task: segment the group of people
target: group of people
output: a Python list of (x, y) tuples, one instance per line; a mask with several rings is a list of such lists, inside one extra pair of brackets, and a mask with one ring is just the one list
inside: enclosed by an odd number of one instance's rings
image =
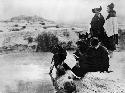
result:
[(107, 6), (107, 9), (108, 15), (106, 19), (106, 21), (104, 18), (102, 14), (100, 13), (102, 9), (101, 5), (100, 8), (96, 8), (92, 9), (92, 12), (95, 13), (94, 17), (92, 19), (90, 25), (91, 23), (90, 33), (92, 37), (97, 37), (102, 44), (109, 50), (112, 51), (116, 50), (116, 44), (118, 44), (118, 26), (116, 12), (114, 9), (114, 3), (111, 3), (111, 4)]
[[(100, 8), (96, 8), (92, 9), (92, 12), (96, 14), (94, 16), (92, 19), (91, 24), (90, 33), (86, 33), (86, 35), (83, 35), (85, 34), (79, 36), (80, 40), (76, 43), (77, 45), (77, 49), (74, 54), (76, 59), (78, 63), (72, 68), (71, 68), (63, 61), (66, 59), (67, 53), (65, 49), (59, 45), (54, 45), (56, 46), (52, 49), (52, 53), (54, 54), (52, 61), (54, 62), (54, 64), (50, 71), (50, 75), (52, 72), (54, 65), (57, 70), (57, 75), (59, 76), (65, 74), (66, 69), (67, 70), (71, 70), (76, 76), (80, 77), (84, 77), (84, 75), (88, 72), (97, 72), (95, 71), (105, 72), (103, 71), (110, 72), (108, 71), (109, 65), (109, 51), (113, 51), (116, 50), (116, 44), (118, 44), (118, 28), (116, 14), (115, 10), (113, 10), (114, 6), (114, 5), (112, 2), (111, 4), (107, 6), (107, 10), (108, 14), (106, 21), (101, 13), (100, 13), (102, 9), (101, 5)], [(90, 34), (90, 38), (89, 36)]]
[[(79, 34), (79, 41), (76, 42), (77, 46), (77, 48), (75, 52), (74, 52), (72, 56), (75, 60), (75, 61), (72, 60), (71, 63), (68, 64), (66, 63), (66, 59), (71, 59), (67, 51), (60, 45), (59, 44), (55, 45), (54, 46), (51, 51), (54, 54), (51, 63), (53, 64), (50, 68), (50, 73), (49, 73), (52, 79), (54, 87), (55, 86), (56, 86), (55, 88), (60, 91), (64, 90), (65, 92), (66, 93), (71, 93), (74, 91), (76, 91), (76, 86), (74, 82), (72, 82), (72, 80), (81, 78), (85, 76), (87, 72), (95, 72), (99, 71), (102, 72), (106, 71), (107, 73), (111, 72), (108, 70), (109, 66), (109, 51), (112, 51), (116, 50), (116, 44), (118, 44), (118, 28), (116, 14), (115, 10), (113, 10), (114, 6), (114, 5), (112, 2), (111, 4), (107, 6), (107, 10), (108, 14), (106, 21), (101, 13), (100, 13), (102, 9), (101, 5), (100, 8), (96, 8), (92, 9), (92, 12), (95, 13), (94, 17), (92, 18), (91, 23), (90, 33), (83, 34)], [(58, 81), (59, 78), (65, 76), (69, 70), (70, 71), (72, 76), (67, 75), (67, 81), (62, 84), (63, 86), (63, 88), (58, 88), (58, 84), (54, 82)], [(52, 77), (52, 73), (54, 66), (56, 70), (56, 78), (54, 78)], [(76, 64), (72, 67), (71, 68), (71, 64), (73, 64), (73, 62)], [(62, 83), (60, 80), (59, 82)]]
[[(114, 5), (112, 2), (111, 4), (107, 6), (107, 9), (108, 15), (105, 21), (104, 16), (100, 13), (102, 9), (101, 5), (100, 8), (96, 8), (92, 9), (92, 12), (95, 13), (94, 17), (92, 19), (90, 25), (91, 23), (90, 33), (86, 33), (86, 35), (80, 35), (80, 39), (77, 43), (78, 48), (74, 54), (76, 55), (76, 59), (78, 59), (79, 64), (79, 68), (77, 65), (71, 70), (78, 76), (83, 76), (88, 72), (94, 72), (98, 71), (102, 72), (107, 71), (105, 72), (111, 72), (109, 71), (108, 71), (109, 65), (109, 54), (116, 50), (116, 44), (118, 44), (118, 26), (117, 22), (116, 11), (114, 9)], [(87, 36), (90, 35), (89, 37)]]
[[(94, 37), (93, 37), (89, 40), (89, 44), (84, 39), (77, 42), (77, 44), (78, 48), (74, 54), (75, 54), (76, 58), (77, 62), (78, 60), (78, 65), (74, 66), (72, 70), (76, 75), (80, 77), (84, 77), (84, 75), (88, 72), (98, 72), (96, 71), (105, 72), (103, 71), (110, 72), (108, 71), (109, 65), (109, 58), (108, 54), (109, 56), (107, 49), (100, 43), (98, 38)], [(80, 46), (83, 44), (84, 44), (84, 46)]]

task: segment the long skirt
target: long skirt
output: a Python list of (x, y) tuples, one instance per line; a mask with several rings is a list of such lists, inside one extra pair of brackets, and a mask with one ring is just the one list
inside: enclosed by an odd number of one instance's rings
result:
[(119, 45), (118, 44), (118, 34), (115, 34), (114, 36), (115, 40), (115, 44)]
[(105, 63), (101, 63), (100, 65), (100, 61), (98, 64), (98, 62), (96, 63), (88, 61), (86, 57), (82, 57), (79, 61), (79, 68), (78, 66), (74, 66), (72, 69), (72, 71), (76, 76), (80, 77), (84, 77), (87, 72), (94, 72), (101, 71), (99, 72), (108, 71), (109, 64)]
[(109, 36), (111, 37), (108, 37), (107, 45), (107, 49), (112, 51), (116, 50), (116, 44), (115, 46), (116, 42), (114, 38), (114, 36)]
[(83, 77), (87, 72), (87, 70), (89, 67), (88, 68), (89, 65), (85, 63), (89, 62), (85, 59), (87, 58), (83, 56), (79, 59), (79, 66), (77, 66), (77, 65), (72, 68), (72, 72), (77, 76), (79, 77)]
[(95, 67), (91, 67), (94, 65), (92, 63), (90, 66), (90, 62), (85, 58), (87, 57), (83, 56), (79, 59), (79, 66), (75, 66), (72, 68), (72, 72), (79, 77), (83, 77), (87, 72), (91, 72), (93, 70), (91, 69)]

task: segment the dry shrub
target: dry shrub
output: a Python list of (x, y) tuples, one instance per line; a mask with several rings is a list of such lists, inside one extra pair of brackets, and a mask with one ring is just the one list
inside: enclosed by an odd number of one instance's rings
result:
[(71, 36), (70, 35), (70, 34), (67, 30), (63, 32), (63, 35), (67, 37)]
[(38, 35), (37, 39), (36, 39), (38, 43), (37, 50), (35, 51), (39, 52), (37, 51), (49, 52), (50, 51), (52, 46), (56, 44), (58, 44), (58, 38), (56, 37), (57, 36), (50, 32), (46, 33), (48, 32), (43, 32), (43, 33)]

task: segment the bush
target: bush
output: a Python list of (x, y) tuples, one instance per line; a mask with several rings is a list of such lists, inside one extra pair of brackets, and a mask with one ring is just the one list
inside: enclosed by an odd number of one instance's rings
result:
[(28, 43), (32, 43), (33, 42), (33, 38), (32, 37), (28, 37), (28, 39), (27, 37)]
[(37, 47), (36, 52), (40, 51), (49, 52), (51, 50), (52, 46), (55, 46), (53, 45), (58, 44), (58, 38), (53, 34), (49, 32), (48, 33), (44, 32), (42, 34), (38, 35), (37, 39), (35, 40), (38, 42), (38, 46)]
[(41, 25), (45, 25), (45, 23), (40, 23)]
[(26, 27), (27, 26), (22, 26), (22, 29), (25, 29)]
[(11, 30), (13, 31), (20, 31), (20, 29), (16, 28), (14, 29)]
[(70, 35), (70, 33), (68, 31), (64, 31), (63, 34), (64, 36), (69, 37)]
[(59, 28), (59, 25), (56, 25), (56, 28)]
[(72, 28), (72, 30), (75, 30), (75, 28)]
[(18, 24), (13, 25), (16, 27), (18, 27)]
[(43, 27), (43, 29), (47, 29), (47, 27)]

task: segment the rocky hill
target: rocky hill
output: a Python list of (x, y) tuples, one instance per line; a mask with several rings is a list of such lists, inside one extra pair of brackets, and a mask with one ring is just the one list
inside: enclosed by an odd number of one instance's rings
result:
[(18, 22), (26, 21), (29, 22), (45, 22), (43, 21), (54, 23), (54, 21), (50, 21), (41, 17), (34, 15), (36, 16), (31, 16), (19, 15), (21, 16), (12, 17), (10, 20), (10, 21), (15, 22), (15, 21)]
[[(0, 38), (1, 42), (0, 43), (0, 47), (5, 50), (9, 50), (7, 49), (13, 50), (12, 47), (16, 45), (16, 47), (21, 45), (24, 49), (25, 48), (24, 45), (27, 46), (29, 45), (27, 37), (28, 38), (32, 38), (33, 40), (32, 44), (33, 43), (37, 45), (38, 41), (37, 43), (36, 39), (38, 36), (39, 35), (43, 33), (50, 33), (56, 36), (62, 44), (67, 44), (66, 47), (68, 44), (68, 47), (74, 47), (77, 40), (78, 40), (78, 36), (77, 33), (85, 30), (82, 29), (77, 27), (67, 27), (56, 23), (52, 21), (50, 21), (41, 17), (35, 16), (28, 16), (20, 15), (22, 16), (17, 16), (12, 18), (7, 21), (1, 21), (0, 24)], [(51, 41), (46, 41), (49, 42)], [(15, 51), (15, 46), (14, 49)], [(31, 43), (30, 45), (32, 45)]]
[[(16, 47), (21, 45), (24, 49), (25, 48), (24, 45), (27, 46), (28, 46), (28, 39), (26, 38), (33, 38), (33, 44), (37, 45), (38, 42), (36, 40), (39, 34), (46, 33), (50, 32), (51, 33), (57, 37), (61, 43), (68, 47), (68, 49), (72, 49), (72, 48), (76, 47), (76, 44), (75, 44), (78, 39), (78, 33), (84, 33), (88, 31), (89, 29), (89, 27), (87, 25), (83, 24), (78, 25), (78, 24), (71, 25), (65, 24), (57, 24), (56, 22), (50, 21), (44, 18), (37, 16), (29, 16), (19, 15), (21, 16), (12, 17), (11, 19), (3, 21), (0, 22), (0, 52), (2, 47), (2, 50), (4, 46), (4, 50), (9, 49), (11, 50), (10, 46), (12, 47), (16, 45)], [(125, 42), (123, 41), (123, 37), (120, 37), (120, 46), (124, 47)], [(122, 26), (118, 26), (121, 28), (122, 35), (120, 36), (123, 36), (122, 31), (124, 31), (123, 25), (120, 25)], [(15, 46), (14, 49), (15, 51)], [(21, 49), (23, 50), (22, 47)], [(32, 45), (31, 43), (30, 45)]]

